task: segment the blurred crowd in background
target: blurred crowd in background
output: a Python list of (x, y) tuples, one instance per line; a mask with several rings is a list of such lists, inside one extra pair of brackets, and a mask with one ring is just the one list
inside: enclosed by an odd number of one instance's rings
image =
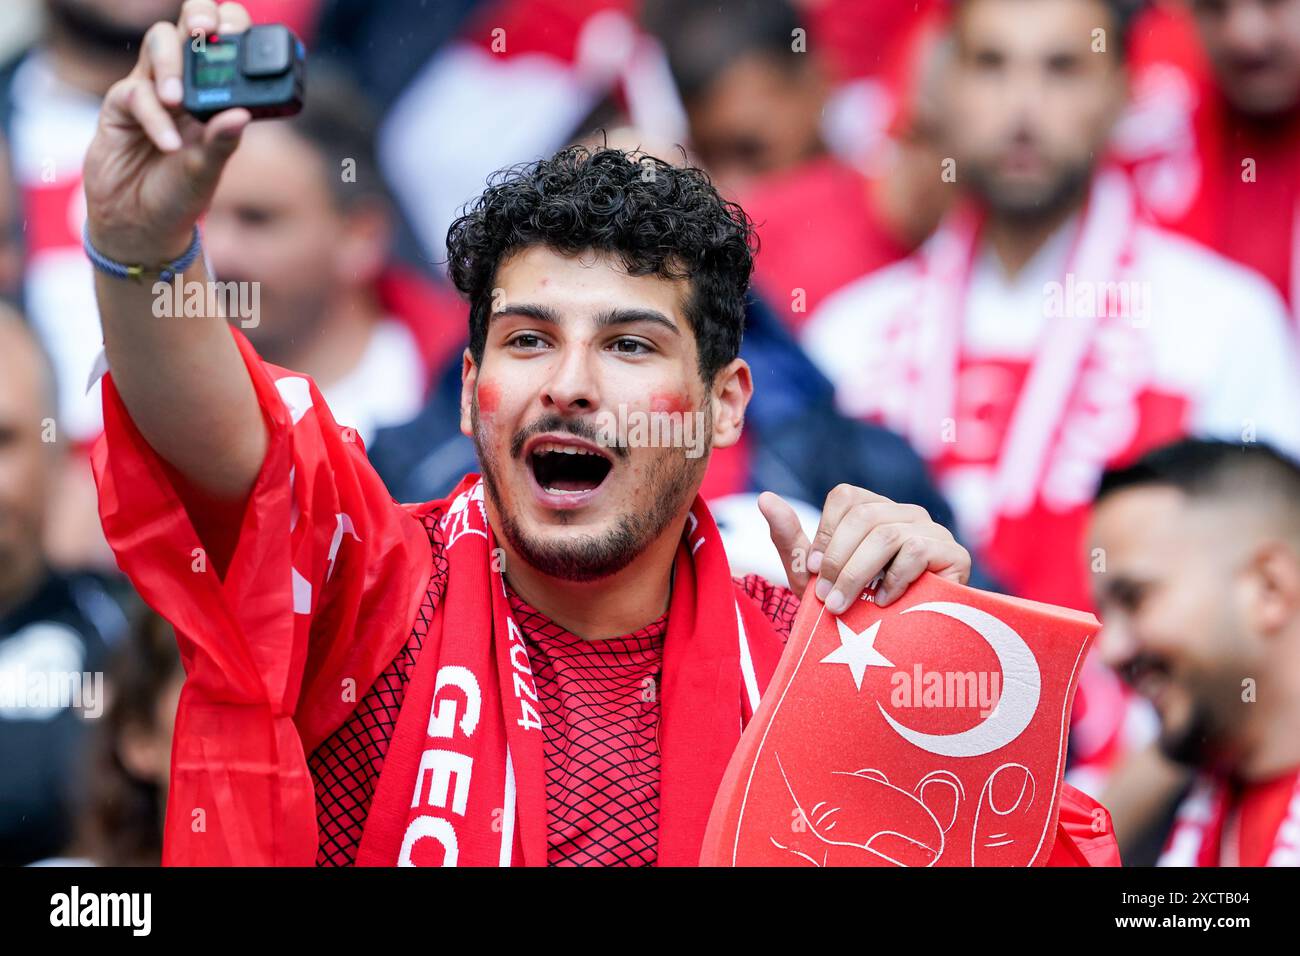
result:
[[(1300, 612), (1284, 617), (1289, 658), (1239, 635), (1264, 623), (1167, 596), (1156, 626), (1139, 592), (1160, 586), (1150, 568), (1113, 587), (1119, 552), (1141, 567), (1145, 511), (1090, 539), (1089, 517), (1103, 473), (1187, 435), (1300, 451), (1300, 216), (1300, 0), (245, 0), (255, 22), (289, 24), (309, 48), (306, 108), (297, 118), (253, 124), (226, 171), (202, 233), (216, 278), (260, 283), (259, 319), (243, 330), (266, 360), (312, 375), (340, 423), (354, 427), (396, 500), (439, 498), (476, 464), (458, 414), (467, 309), (444, 277), (446, 228), (496, 171), (577, 142), (628, 148), (699, 166), (755, 220), (761, 243), (742, 356), (754, 367), (755, 391), (742, 444), (714, 453), (703, 489), (726, 536), (734, 570), (785, 579), (753, 499), (760, 490), (781, 492), (815, 528), (818, 502), (841, 480), (925, 506), (976, 554), (976, 585), (1099, 612), (1107, 629), (1084, 670), (1072, 720), (1067, 778), (1109, 806), (1128, 862), (1155, 862), (1194, 774), (1159, 745), (1187, 707), (1223, 715), (1219, 737), (1278, 735), (1292, 710), (1192, 707), (1215, 676), (1292, 662)], [(97, 362), (102, 342), (82, 235), (81, 163), (106, 89), (131, 69), (146, 26), (177, 15), (179, 0), (5, 0), (0, 26), (0, 280), (0, 498), (0, 687), (41, 671), (107, 673), (102, 699), (71, 705), (0, 699), (0, 864), (71, 858), (112, 865), (158, 861), (171, 730), (183, 670), (167, 625), (133, 600), (101, 535), (88, 457), (101, 428)], [(1293, 478), (1284, 459), (1256, 470), (1263, 518), (1239, 533), (1267, 535), (1300, 521), (1300, 495), (1267, 495)], [(1236, 459), (1205, 453), (1171, 456), (1161, 483), (1192, 488), (1205, 471), (1232, 484)], [(1160, 712), (1134, 688), (1142, 679), (1170, 685)], [(1181, 556), (1223, 550), (1213, 536)]]

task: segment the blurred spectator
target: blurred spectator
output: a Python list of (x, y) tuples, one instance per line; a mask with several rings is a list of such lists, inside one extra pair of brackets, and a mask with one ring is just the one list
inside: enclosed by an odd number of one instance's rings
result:
[(97, 717), (104, 707), (102, 671), (106, 649), (126, 627), (120, 610), (95, 577), (57, 573), (49, 569), (41, 539), (54, 497), (55, 477), (61, 464), (62, 445), (52, 440), (56, 430), (54, 381), (50, 367), (31, 331), (13, 312), (0, 311), (0, 768), (0, 864), (24, 864), (62, 850), (70, 834), (70, 789), (86, 727), (85, 717)]
[(11, 174), (10, 163), (3, 137), (0, 137), (0, 298), (15, 301), (20, 297), (22, 277), (22, 256), (19, 218), (16, 213), (19, 200), (14, 179)]
[[(1091, 578), (1105, 625), (1097, 645), (1100, 655), (1153, 704), (1160, 718), (1159, 749), (1168, 759), (1195, 769), (1196, 781), (1178, 808), (1160, 864), (1188, 866), (1300, 866), (1300, 467), (1265, 446), (1185, 440), (1147, 455), (1129, 467), (1107, 472), (1101, 481), (1090, 539), (1105, 561)], [(1133, 781), (1133, 790), (1151, 790), (1152, 778)], [(1159, 830), (1163, 813), (1148, 814)], [(1157, 792), (1166, 799), (1174, 795), (1166, 785)]]
[(0, 70), (0, 125), (8, 136), (13, 170), (22, 199), (22, 215), (26, 222), (26, 272), (23, 292), (27, 315), (46, 343), (58, 376), (64, 425), (76, 442), (92, 440), (100, 429), (98, 386), (88, 394), (85, 387), (101, 342), (89, 265), (81, 249), (80, 230), (84, 204), (81, 188), (81, 163), (97, 121), (100, 100), (112, 84), (132, 70), (145, 29), (157, 19), (176, 19), (180, 0), (142, 0), (128, 4), (107, 0), (45, 0), (45, 25), (38, 42)]
[[(1162, 222), (1263, 273), (1296, 308), (1296, 285), (1300, 278), (1300, 222), (1296, 216), (1300, 195), (1300, 0), (1192, 0), (1190, 14), (1176, 8), (1156, 8), (1144, 18), (1148, 50), (1134, 77), (1135, 104), (1116, 137), (1117, 150), (1132, 167), (1145, 203)], [(1188, 50), (1198, 37), (1203, 50)]]
[(913, 61), (902, 68), (909, 107), (892, 155), (879, 161), (874, 180), (828, 150), (823, 122), (829, 91), (819, 33), (809, 33), (808, 20), (789, 0), (728, 0), (704, 4), (671, 0), (647, 6), (647, 23), (662, 41), (687, 116), (691, 149), (722, 189), (738, 201), (756, 222), (761, 242), (755, 280), (786, 323), (797, 329), (828, 294), (862, 274), (901, 258), (932, 229), (940, 211), (922, 197), (945, 195), (909, 174), (938, 165), (937, 153), (926, 162), (926, 99), (919, 95), (925, 74), (924, 64), (937, 54), (936, 32), (919, 31), (928, 42), (915, 44)]
[(814, 39), (806, 38), (806, 23), (788, 0), (722, 0), (704, 4), (669, 0), (646, 6), (646, 19), (663, 43), (669, 65), (687, 113), (692, 147), (721, 188), (742, 195), (753, 178), (788, 171), (827, 154), (821, 131), (822, 108), (827, 96), (827, 82)]
[(65, 456), (63, 473), (55, 477), (60, 487), (48, 528), (47, 555), (57, 567), (76, 567), (91, 563), (111, 568), (112, 559), (99, 527), (93, 483), (84, 451), (100, 430), (100, 389), (86, 386), (102, 340), (94, 298), (91, 267), (82, 250), (80, 232), (85, 210), (80, 175), (85, 150), (96, 127), (100, 99), (134, 64), (143, 33), (155, 19), (175, 19), (180, 0), (146, 0), (125, 4), (112, 0), (44, 0), (44, 27), (36, 43), (0, 69), (0, 131), (7, 135), (11, 170), (16, 182), (26, 259), (21, 291), (26, 315), (41, 337), (55, 368), (59, 391), (61, 441), (70, 441), (76, 453)]
[(319, 385), (341, 425), (353, 427), (365, 443), (378, 428), (408, 421), (422, 406), (431, 367), (443, 367), (465, 336), (465, 308), (453, 294), (390, 262), (392, 211), (373, 154), (374, 117), (367, 99), (340, 74), (315, 62), (303, 112), (290, 119), (252, 124), (226, 167), (203, 227), (205, 245), (216, 280), (241, 282), (259, 313), (238, 323), (266, 361), (310, 375)]
[(169, 780), (172, 736), (178, 702), (185, 677), (172, 627), (156, 614), (143, 608), (125, 639), (112, 655), (109, 666), (110, 701), (104, 718), (96, 727), (82, 778), (86, 796), (79, 812), (78, 833), (71, 849), (75, 862), (106, 866), (158, 866), (161, 861), (163, 826)]
[[(832, 297), (809, 324), (804, 344), (836, 384), (840, 406), (851, 414), (881, 421), (903, 433), (930, 462), (967, 538), (975, 545), (989, 572), (1023, 597), (1085, 608), (1090, 598), (1079, 555), (1090, 501), (1103, 468), (1190, 432), (1238, 440), (1269, 437), (1288, 448), (1300, 447), (1300, 383), (1283, 303), (1261, 277), (1142, 220), (1128, 178), (1099, 160), (1125, 97), (1123, 0), (962, 0), (954, 14), (955, 47), (944, 111), (951, 154), (933, 188), (959, 189), (964, 200), (917, 255), (865, 278)], [(1110, 673), (1089, 665), (1081, 682), (1071, 744), (1071, 783), (1096, 795), (1117, 760), (1150, 732)]]
[[(931, 461), (966, 533), (983, 549), (993, 573), (1024, 595), (1069, 606), (1087, 606), (1087, 588), (1075, 561), (1088, 504), (1103, 467), (1190, 431), (1240, 438), (1267, 435), (1289, 447), (1300, 447), (1300, 380), (1288, 345), (1283, 304), (1260, 277), (1139, 219), (1126, 177), (1096, 162), (1125, 99), (1122, 5), (1101, 0), (963, 0), (955, 12), (955, 51), (945, 109), (955, 187), (936, 174), (935, 189), (959, 188), (966, 200), (916, 256), (861, 280), (832, 298), (810, 324), (805, 344), (837, 385), (840, 405), (854, 415), (882, 420), (902, 432)], [(1104, 23), (1110, 38), (1105, 55), (1094, 51), (1094, 30)]]

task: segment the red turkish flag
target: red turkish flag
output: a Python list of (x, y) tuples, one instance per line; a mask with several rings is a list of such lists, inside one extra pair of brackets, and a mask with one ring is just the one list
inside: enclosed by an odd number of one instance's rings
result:
[(893, 605), (881, 610), (866, 596), (837, 619), (808, 590), (776, 673), (729, 764), (711, 815), (700, 864), (720, 866), (1021, 866), (1046, 864), (1055, 844), (1071, 703), (1086, 649), (1100, 625), (1093, 615), (972, 589), (926, 573)]

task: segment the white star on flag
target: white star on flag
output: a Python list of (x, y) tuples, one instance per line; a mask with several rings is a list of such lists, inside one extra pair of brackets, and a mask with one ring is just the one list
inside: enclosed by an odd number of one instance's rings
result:
[(856, 686), (859, 691), (865, 671), (868, 666), (894, 667), (874, 646), (881, 622), (877, 621), (861, 633), (856, 633), (837, 617), (836, 622), (839, 630), (841, 646), (822, 659), (820, 663), (838, 663), (848, 665), (855, 681)]

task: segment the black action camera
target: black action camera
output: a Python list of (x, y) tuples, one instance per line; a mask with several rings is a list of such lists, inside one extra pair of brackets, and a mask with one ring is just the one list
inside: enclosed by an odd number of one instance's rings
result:
[(302, 42), (284, 25), (257, 25), (240, 34), (195, 36), (187, 42), (184, 63), (184, 109), (203, 122), (222, 110), (238, 107), (248, 109), (254, 118), (288, 116), (301, 111), (304, 91), (305, 53)]

